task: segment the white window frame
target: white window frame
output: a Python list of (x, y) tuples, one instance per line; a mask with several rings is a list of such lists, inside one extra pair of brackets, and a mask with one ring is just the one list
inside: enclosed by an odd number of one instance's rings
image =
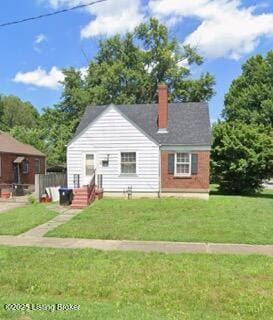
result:
[[(175, 161), (174, 165), (175, 169), (174, 167), (175, 176), (180, 177), (189, 177), (193, 174), (191, 173), (192, 159), (192, 153), (190, 152), (176, 152), (175, 155)], [(177, 164), (184, 164), (188, 164), (189, 166), (189, 172), (187, 173), (177, 173)], [(177, 160), (177, 154), (188, 154), (189, 156), (189, 162), (180, 162), (178, 163)]]
[(84, 176), (86, 177), (90, 177), (93, 175), (87, 175), (86, 172), (86, 156), (89, 155), (93, 155), (94, 159), (94, 171), (96, 168), (96, 154), (93, 152), (87, 152), (83, 154), (83, 168)]
[[(125, 151), (121, 151), (119, 157), (119, 167), (120, 175), (125, 176), (130, 176), (134, 175), (133, 176), (137, 175), (138, 169), (138, 155), (136, 151), (128, 150), (123, 150)], [(135, 161), (136, 169), (134, 173), (123, 173), (121, 167), (122, 169), (122, 153), (135, 153), (136, 159)]]

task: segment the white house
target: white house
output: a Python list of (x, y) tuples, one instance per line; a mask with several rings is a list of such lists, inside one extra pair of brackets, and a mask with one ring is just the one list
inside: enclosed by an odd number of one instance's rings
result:
[(96, 178), (101, 177), (103, 190), (105, 195), (122, 195), (132, 188), (133, 196), (155, 196), (167, 194), (183, 195), (187, 194), (204, 196), (208, 194), (209, 172), (209, 153), (211, 141), (208, 108), (207, 103), (168, 103), (167, 87), (161, 84), (158, 89), (159, 95), (159, 104), (130, 105), (88, 106), (78, 127), (74, 137), (67, 146), (67, 163), (68, 187), (75, 188), (78, 183), (82, 186), (89, 184), (95, 168)]

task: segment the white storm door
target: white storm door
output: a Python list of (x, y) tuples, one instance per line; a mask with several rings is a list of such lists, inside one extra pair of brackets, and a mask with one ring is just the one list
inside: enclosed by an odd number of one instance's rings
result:
[(86, 153), (84, 154), (84, 158), (83, 160), (84, 164), (83, 168), (84, 172), (83, 177), (84, 175), (84, 184), (88, 184), (90, 182), (91, 178), (93, 175), (95, 168), (95, 154), (93, 153)]

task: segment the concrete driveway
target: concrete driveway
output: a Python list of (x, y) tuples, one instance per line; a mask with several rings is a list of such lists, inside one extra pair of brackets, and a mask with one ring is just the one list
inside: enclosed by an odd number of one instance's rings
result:
[(0, 203), (0, 214), (8, 210), (26, 205), (26, 202), (19, 202), (8, 200), (2, 200), (1, 198)]

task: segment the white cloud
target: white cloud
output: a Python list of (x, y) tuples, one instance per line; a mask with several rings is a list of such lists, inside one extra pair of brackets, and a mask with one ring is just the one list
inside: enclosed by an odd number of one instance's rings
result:
[(64, 76), (61, 70), (56, 67), (57, 66), (53, 66), (48, 72), (42, 68), (40, 67), (32, 71), (26, 72), (18, 72), (13, 79), (14, 82), (26, 84), (31, 85), (38, 87), (41, 87), (53, 89), (57, 89), (61, 86), (60, 81), (64, 81)]
[(110, 36), (117, 33), (122, 33), (128, 30), (133, 30), (143, 19), (143, 15), (140, 11), (140, 0), (129, 1), (127, 0), (107, 0), (109, 1), (91, 7), (87, 10), (93, 15), (95, 15), (95, 19), (86, 26), (81, 30), (81, 36), (84, 38), (88, 38), (93, 36), (104, 35)]
[[(47, 71), (39, 66), (38, 68), (32, 71), (24, 72), (18, 72), (12, 80), (18, 83), (22, 83), (27, 85), (31, 85), (35, 87), (42, 87), (52, 89), (57, 89), (61, 87), (62, 85), (60, 82), (64, 81), (64, 75), (62, 71), (58, 67), (54, 66), (47, 72)], [(82, 78), (86, 77), (88, 69), (88, 67), (80, 67), (82, 68), (76, 69), (76, 70), (80, 71), (81, 75)]]
[(35, 37), (35, 42), (34, 40), (35, 44), (39, 44), (46, 41), (47, 39), (47, 38), (44, 34), (40, 34)]
[(189, 17), (197, 18), (201, 24), (185, 39), (185, 44), (190, 44), (199, 49), (201, 53), (208, 57), (214, 58), (225, 57), (233, 59), (238, 59), (242, 56), (251, 52), (258, 46), (261, 36), (268, 36), (273, 37), (273, 14), (266, 13), (260, 14), (255, 13), (255, 7), (243, 7), (241, 0), (196, 0), (192, 1), (172, 0), (150, 0), (149, 5), (152, 14), (162, 19), (167, 22), (171, 19), (173, 21)]
[[(81, 33), (81, 38), (88, 38), (101, 35), (111, 36), (117, 33), (122, 33), (128, 30), (132, 30), (143, 20), (144, 16), (141, 10), (141, 0), (107, 0), (107, 1), (83, 8), (92, 16), (92, 19), (87, 25), (82, 28)], [(81, 4), (85, 4), (90, 2), (90, 0), (45, 0), (54, 8), (56, 9), (60, 7), (70, 7), (75, 6)]]
[(41, 53), (40, 45), (44, 42), (48, 41), (47, 40), (47, 39), (46, 35), (45, 35), (41, 33), (42, 34), (38, 34), (35, 38), (33, 44), (33, 48), (36, 52)]

